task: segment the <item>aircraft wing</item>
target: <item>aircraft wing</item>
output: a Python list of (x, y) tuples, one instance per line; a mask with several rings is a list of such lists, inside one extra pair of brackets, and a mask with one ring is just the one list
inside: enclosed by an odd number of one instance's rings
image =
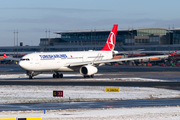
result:
[(117, 55), (128, 53), (140, 51), (143, 51), (145, 49), (136, 49), (138, 50), (128, 51), (123, 51), (125, 52), (118, 51), (114, 51), (114, 54)]
[(5, 53), (3, 54), (4, 56), (3, 60), (9, 60), (20, 61), (20, 58), (17, 58), (7, 57)]
[(20, 61), (20, 58), (18, 58), (6, 57), (7, 58), (3, 58), (3, 60), (9, 60)]
[(174, 55), (177, 51), (177, 50), (172, 53), (173, 54), (165, 55), (152, 56), (138, 57), (126, 58), (116, 59), (104, 60), (92, 61), (82, 62), (68, 63), (64, 66), (66, 67), (70, 67), (79, 66), (90, 64), (94, 65), (99, 64), (105, 63), (116, 62), (128, 61), (135, 60), (140, 60), (154, 58), (165, 59), (169, 57), (170, 56)]
[(81, 66), (81, 65), (92, 64), (92, 65), (97, 64), (105, 63), (116, 62), (129, 61), (134, 60), (138, 60), (143, 59), (141, 60), (145, 59), (154, 58), (159, 58), (164, 59), (162, 58), (167, 58), (170, 56), (168, 55), (162, 55), (160, 56), (151, 56), (141, 57), (127, 58), (116, 59), (104, 60), (93, 61), (81, 62), (69, 63), (64, 66), (66, 67)]

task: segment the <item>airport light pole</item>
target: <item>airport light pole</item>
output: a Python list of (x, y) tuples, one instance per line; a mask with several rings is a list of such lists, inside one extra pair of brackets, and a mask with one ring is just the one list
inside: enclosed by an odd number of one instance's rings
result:
[(47, 51), (47, 41), (46, 43), (47, 39), (47, 28), (45, 32), (46, 33), (45, 46), (45, 51)]
[(96, 50), (96, 27), (95, 29), (95, 45), (94, 43), (95, 47), (94, 49)]
[(169, 31), (169, 55), (170, 53), (170, 29)]
[(49, 52), (50, 50), (50, 46), (49, 48), (50, 44), (50, 27), (49, 30), (49, 37), (48, 42)]
[(130, 32), (128, 27), (128, 49), (130, 52), (130, 43), (129, 34)]
[(14, 31), (14, 56), (15, 54), (15, 29)]
[[(131, 51), (133, 51), (133, 29), (132, 30), (128, 30), (129, 31), (128, 41), (129, 41), (129, 50), (130, 50), (130, 43), (132, 46), (131, 46)], [(132, 53), (133, 54), (133, 52)], [(132, 44), (131, 43), (132, 43)]]
[(168, 34), (169, 46), (169, 55), (170, 53), (170, 25), (168, 29)]
[(91, 51), (92, 49), (92, 27), (91, 29)]
[[(174, 38), (172, 38), (173, 42), (173, 52), (174, 50)], [(173, 54), (173, 58), (174, 60), (174, 56)]]
[[(172, 38), (173, 42), (173, 52), (174, 50), (174, 34)], [(172, 30), (173, 28), (173, 33), (174, 31), (174, 24)], [(173, 54), (173, 58), (174, 60), (174, 56)]]
[(18, 57), (18, 29), (16, 33), (17, 33), (17, 59)]
[(132, 53), (133, 55), (133, 31), (131, 29), (131, 36), (132, 48), (131, 46)]

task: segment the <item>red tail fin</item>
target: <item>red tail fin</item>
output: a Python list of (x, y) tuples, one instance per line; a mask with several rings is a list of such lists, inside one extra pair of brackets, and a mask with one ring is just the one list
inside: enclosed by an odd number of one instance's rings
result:
[(115, 44), (117, 32), (118, 26), (117, 24), (114, 24), (111, 32), (104, 47), (102, 47), (104, 48), (100, 50), (102, 51), (114, 51)]
[(172, 53), (168, 55), (170, 56), (173, 56), (177, 51), (177, 50)]
[(6, 58), (7, 57), (5, 53), (3, 53), (4, 58)]

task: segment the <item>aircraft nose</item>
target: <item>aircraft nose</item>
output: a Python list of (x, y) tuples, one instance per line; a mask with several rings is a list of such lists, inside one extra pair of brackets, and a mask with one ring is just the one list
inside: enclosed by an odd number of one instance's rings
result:
[(24, 62), (20, 61), (19, 64), (19, 66), (23, 69), (25, 69), (25, 65)]
[(22, 63), (23, 62), (19, 61), (19, 66), (22, 67)]

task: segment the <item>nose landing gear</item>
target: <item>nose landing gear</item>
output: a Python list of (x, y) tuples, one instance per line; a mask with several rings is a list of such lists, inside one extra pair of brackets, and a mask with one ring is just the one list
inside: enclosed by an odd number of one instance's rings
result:
[(34, 79), (34, 72), (32, 71), (33, 72), (29, 72), (29, 79)]
[(35, 76), (42, 73), (43, 72), (38, 72), (30, 71), (26, 71), (26, 73), (29, 77), (29, 79), (34, 79), (34, 75)]
[(29, 75), (29, 79), (34, 79), (34, 76)]

